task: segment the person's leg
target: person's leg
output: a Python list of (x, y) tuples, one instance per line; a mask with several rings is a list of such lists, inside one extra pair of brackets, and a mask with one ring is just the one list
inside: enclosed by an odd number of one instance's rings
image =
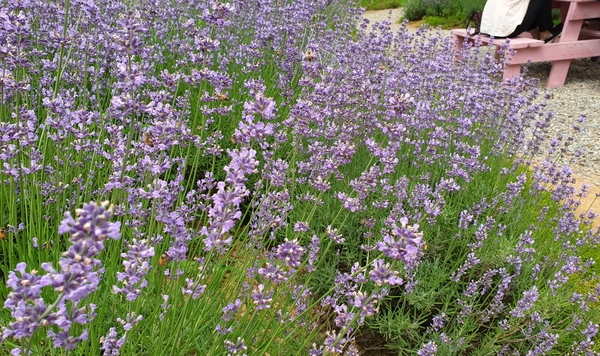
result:
[[(537, 20), (537, 26), (540, 30), (540, 32), (546, 31), (550, 31), (554, 26), (552, 18), (552, 8), (551, 1), (545, 1), (541, 8), (539, 16)], [(536, 1), (538, 0), (531, 0)]]
[(549, 31), (553, 28), (551, 0), (530, 0), (527, 11), (521, 24), (516, 27), (515, 31), (508, 36), (509, 38), (513, 38), (526, 31), (532, 30), (538, 26), (540, 33)]

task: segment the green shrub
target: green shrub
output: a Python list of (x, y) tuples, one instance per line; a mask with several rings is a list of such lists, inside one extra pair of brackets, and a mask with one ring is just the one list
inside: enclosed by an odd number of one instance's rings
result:
[(449, 16), (426, 16), (422, 19), (426, 24), (434, 28), (440, 27), (444, 29), (451, 29), (456, 28), (465, 27), (465, 22), (463, 16), (455, 15)]
[(368, 10), (376, 10), (391, 9), (400, 7), (404, 5), (404, 0), (360, 0), (358, 5)]
[(463, 13), (466, 19), (474, 11), (482, 11), (485, 5), (486, 1), (487, 0), (459, 0), (458, 2), (460, 3), (462, 11), (462, 15)]
[(464, 26), (473, 11), (482, 11), (485, 4), (485, 0), (406, 0), (405, 5), (405, 18), (411, 21), (420, 20), (427, 16), (426, 22), (430, 25), (435, 26), (441, 25), (445, 28)]
[(424, 4), (425, 10), (427, 16), (440, 16), (446, 14), (451, 14), (453, 6), (451, 0), (424, 0)]
[(424, 5), (423, 0), (406, 0), (405, 5), (405, 10), (404, 17), (410, 21), (414, 21), (422, 19), (426, 13), (426, 9)]

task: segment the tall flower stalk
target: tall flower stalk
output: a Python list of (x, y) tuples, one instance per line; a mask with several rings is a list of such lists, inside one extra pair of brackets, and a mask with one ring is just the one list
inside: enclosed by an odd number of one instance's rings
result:
[[(44, 263), (40, 266), (47, 272), (39, 277), (37, 269), (26, 272), (27, 264), (24, 262), (18, 263), (16, 271), (10, 271), (7, 285), (12, 289), (3, 306), (11, 310), (11, 316), (16, 320), (3, 327), (2, 342), (10, 337), (29, 340), (21, 351), (26, 355), (30, 354), (34, 334), (40, 329), (45, 329), (48, 337), (52, 339), (55, 347), (61, 347), (67, 350), (73, 350), (79, 342), (87, 339), (87, 329), (77, 336), (73, 335), (73, 324), (86, 324), (94, 320), (96, 304), (80, 305), (87, 298), (98, 289), (103, 270), (101, 261), (96, 258), (104, 247), (104, 239), (120, 239), (120, 222), (110, 222), (112, 210), (107, 201), (99, 204), (92, 202), (77, 210), (75, 218), (67, 211), (59, 227), (60, 233), (69, 235), (70, 246), (58, 263), (60, 269), (56, 271), (50, 263)], [(56, 293), (55, 298), (48, 304), (41, 295), (44, 287), (51, 287)], [(14, 348), (13, 354), (19, 352)]]

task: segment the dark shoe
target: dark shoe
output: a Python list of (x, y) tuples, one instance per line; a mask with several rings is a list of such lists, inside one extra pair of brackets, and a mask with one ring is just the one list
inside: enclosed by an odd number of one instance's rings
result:
[(549, 43), (553, 41), (555, 38), (561, 34), (564, 26), (561, 22), (549, 31), (553, 34), (551, 36), (544, 40), (545, 43)]

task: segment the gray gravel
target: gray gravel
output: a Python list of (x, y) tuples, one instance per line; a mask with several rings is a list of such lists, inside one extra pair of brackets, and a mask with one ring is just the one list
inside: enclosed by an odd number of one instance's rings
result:
[[(572, 134), (575, 140), (570, 150), (559, 159), (561, 163), (568, 165), (572, 168), (578, 178), (590, 184), (600, 187), (600, 81), (600, 62), (595, 62), (589, 59), (579, 59), (572, 62), (565, 85), (559, 88), (549, 89), (545, 88), (551, 66), (551, 62), (534, 63), (529, 66), (529, 76), (539, 79), (539, 87), (544, 92), (549, 92), (552, 98), (548, 102), (548, 109), (555, 113), (555, 119), (550, 130), (551, 136), (566, 135)], [(373, 22), (390, 21), (394, 31), (400, 28), (403, 11), (401, 8), (392, 10), (372, 11), (365, 12), (362, 16)], [(571, 127), (577, 123), (584, 129), (575, 134)], [(581, 115), (585, 115), (586, 119), (582, 125), (577, 122)], [(574, 152), (581, 151), (582, 155), (578, 157)], [(441, 32), (450, 36), (450, 31), (442, 31)]]
[[(539, 87), (550, 93), (552, 97), (548, 102), (549, 109), (556, 114), (551, 127), (551, 133), (556, 136), (561, 134), (574, 136), (574, 144), (565, 156), (561, 158), (561, 162), (570, 166), (578, 176), (595, 185), (600, 187), (600, 142), (599, 138), (600, 130), (600, 63), (587, 59), (578, 59), (571, 63), (570, 69), (564, 86), (552, 89), (544, 88), (552, 66), (551, 62), (534, 63), (529, 66), (529, 75), (540, 80)], [(577, 133), (572, 129), (572, 125), (579, 125), (578, 121), (581, 115), (585, 115), (585, 120), (582, 125), (583, 129)], [(581, 156), (577, 157), (576, 151), (581, 151)]]

